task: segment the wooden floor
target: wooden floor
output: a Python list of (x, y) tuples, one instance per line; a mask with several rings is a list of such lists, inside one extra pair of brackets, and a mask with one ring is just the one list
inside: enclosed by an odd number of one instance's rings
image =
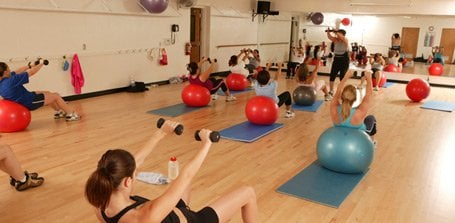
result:
[[(191, 206), (197, 210), (226, 192), (243, 185), (253, 185), (257, 194), (261, 221), (273, 223), (328, 222), (439, 222), (455, 222), (455, 112), (451, 113), (420, 109), (420, 103), (410, 103), (405, 94), (405, 84), (396, 84), (391, 87), (374, 93), (374, 102), (370, 111), (378, 119), (377, 149), (370, 171), (338, 209), (329, 207), (275, 192), (278, 187), (316, 160), (316, 142), (320, 134), (331, 125), (327, 102), (315, 113), (297, 111), (294, 119), (284, 119), (284, 107), (277, 122), (284, 123), (283, 128), (252, 143), (223, 140), (213, 146), (202, 168), (194, 180)], [(0, 223), (63, 222), (97, 222), (92, 209), (85, 199), (83, 193), (86, 180), (95, 167), (99, 158), (109, 148), (122, 148), (135, 152), (155, 130), (157, 115), (146, 114), (146, 111), (180, 103), (180, 94), (183, 84), (156, 87), (145, 93), (121, 93), (70, 102), (81, 114), (83, 118), (80, 122), (67, 123), (62, 120), (54, 120), (51, 108), (43, 108), (32, 112), (33, 120), (26, 131), (1, 135), (0, 142), (11, 146), (25, 169), (38, 172), (47, 179), (42, 187), (22, 192), (15, 191), (9, 184), (7, 174), (0, 173)], [(244, 108), (247, 100), (254, 96), (254, 91), (237, 95), (238, 101), (226, 103), (222, 96), (207, 108), (174, 118), (185, 125), (185, 133), (181, 136), (169, 135), (146, 161), (141, 171), (150, 171), (166, 173), (168, 157), (177, 156), (183, 166), (194, 156), (201, 143), (193, 140), (193, 132), (203, 127), (220, 130), (245, 121)], [(168, 186), (157, 186), (136, 182), (135, 193), (152, 199), (165, 190)], [(428, 99), (455, 102), (455, 89), (433, 87)], [(295, 89), (295, 83), (282, 77), (279, 91)], [(231, 222), (241, 222), (239, 213)]]

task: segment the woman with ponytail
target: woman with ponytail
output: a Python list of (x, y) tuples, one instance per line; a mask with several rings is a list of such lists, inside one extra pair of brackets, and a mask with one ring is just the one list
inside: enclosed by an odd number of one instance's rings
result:
[(105, 152), (99, 161), (96, 169), (91, 175), (86, 183), (85, 194), (89, 203), (95, 207), (96, 216), (100, 222), (113, 223), (136, 222), (159, 223), (220, 223), (229, 221), (240, 209), (244, 222), (258, 222), (256, 198), (254, 190), (250, 187), (242, 187), (227, 194), (207, 206), (196, 212), (188, 207), (190, 195), (190, 183), (200, 168), (210, 149), (212, 143), (210, 139), (210, 130), (202, 129), (199, 134), (203, 145), (192, 160), (182, 170), (180, 174), (168, 187), (164, 193), (151, 200), (138, 196), (132, 196), (133, 185), (136, 179), (136, 169), (140, 167), (159, 141), (169, 134), (174, 132), (177, 122), (165, 121), (161, 128), (157, 130), (143, 148), (133, 155), (127, 151), (120, 149), (109, 150)]
[[(348, 71), (338, 86), (335, 94), (330, 106), (330, 113), (332, 121), (334, 124), (334, 126), (339, 126), (353, 128), (357, 128), (366, 131), (372, 138), (376, 131), (376, 118), (372, 115), (368, 115), (368, 110), (370, 106), (372, 94), (372, 76), (371, 71), (366, 71), (365, 78), (366, 76), (367, 82), (366, 93), (360, 104), (357, 108), (353, 108), (353, 103), (357, 100), (356, 87), (350, 84), (346, 86), (346, 81), (352, 77), (353, 75), (351, 71)], [(376, 141), (373, 142), (376, 144)]]

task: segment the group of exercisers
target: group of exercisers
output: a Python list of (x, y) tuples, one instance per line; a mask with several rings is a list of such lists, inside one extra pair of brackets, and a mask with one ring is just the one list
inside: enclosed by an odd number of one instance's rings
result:
[[(243, 222), (259, 222), (258, 209), (254, 188), (248, 186), (244, 186), (222, 196), (199, 211), (194, 211), (188, 207), (190, 200), (190, 185), (211, 148), (210, 130), (204, 128), (198, 133), (201, 140), (201, 147), (175, 180), (171, 182), (165, 192), (152, 199), (136, 196), (132, 194), (138, 168), (144, 163), (149, 155), (165, 137), (171, 138), (178, 123), (167, 119), (162, 126), (154, 132), (140, 150), (133, 154), (123, 149), (114, 149), (106, 151), (99, 160), (96, 169), (87, 180), (85, 188), (85, 195), (89, 203), (94, 206), (96, 215), (100, 222), (164, 222), (168, 223), (187, 222), (213, 223), (226, 222), (240, 210)], [(299, 85), (312, 86), (324, 93), (325, 100), (330, 101), (330, 116), (334, 125), (362, 129), (372, 136), (376, 133), (376, 122), (374, 117), (368, 114), (372, 93), (372, 72), (366, 72), (366, 93), (358, 107), (352, 108), (356, 99), (356, 86), (345, 83), (352, 77), (352, 73), (339, 62), (346, 60), (348, 43), (344, 31), (332, 31), (327, 33), (335, 44), (335, 57), (333, 70), (340, 72), (340, 82), (335, 93), (333, 83), (335, 79), (331, 71), (330, 86), (326, 86), (324, 80), (317, 80), (320, 56), (316, 56), (317, 64), (311, 72), (305, 61), (295, 67), (295, 79)], [(73, 109), (68, 106), (58, 94), (45, 91), (29, 92), (23, 85), (29, 82), (29, 78), (38, 72), (45, 63), (42, 59), (36, 63), (27, 65), (12, 72), (6, 63), (0, 63), (0, 97), (17, 102), (32, 110), (49, 104), (55, 111), (54, 119), (64, 118), (68, 121), (76, 121), (81, 118)], [(272, 64), (268, 62), (265, 69), (260, 68), (260, 59), (258, 50), (242, 49), (238, 55), (233, 55), (229, 61), (230, 70), (246, 75), (257, 95), (271, 97), (280, 107), (284, 104), (286, 108), (285, 117), (291, 118), (296, 115), (291, 108), (292, 100), (291, 95), (288, 90), (277, 95), (278, 79), (281, 75), (283, 63), (277, 63), (277, 70), (272, 78), (270, 71)], [(23, 170), (8, 145), (0, 145), (0, 156), (2, 170), (11, 175), (10, 184), (20, 191), (43, 184), (44, 179), (36, 173), (30, 173)], [(210, 77), (216, 62), (204, 57), (199, 63), (193, 62), (187, 65), (190, 83), (206, 87), (213, 96), (218, 89), (222, 89), (228, 102), (236, 100), (227, 87), (223, 80)], [(210, 63), (209, 68), (202, 73), (200, 68), (205, 61)], [(248, 58), (249, 63), (245, 63)]]

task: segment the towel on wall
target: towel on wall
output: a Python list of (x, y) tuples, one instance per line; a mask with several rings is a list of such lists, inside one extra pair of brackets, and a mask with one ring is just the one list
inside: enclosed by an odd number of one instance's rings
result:
[(71, 67), (71, 75), (72, 79), (71, 81), (74, 88), (76, 94), (81, 94), (81, 89), (84, 85), (84, 78), (81, 66), (79, 62), (78, 55), (76, 54), (74, 54)]

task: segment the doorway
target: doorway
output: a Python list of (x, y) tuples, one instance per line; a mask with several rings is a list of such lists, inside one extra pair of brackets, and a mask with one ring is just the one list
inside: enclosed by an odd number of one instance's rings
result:
[(455, 29), (451, 28), (443, 28), (442, 31), (440, 43), (440, 46), (444, 48), (443, 57), (449, 59), (444, 62), (453, 63), (454, 63), (455, 45)]
[[(291, 27), (291, 31), (290, 44), (289, 49), (291, 49), (294, 47), (299, 47), (299, 17), (292, 17)], [(289, 61), (291, 61), (291, 58), (292, 50), (289, 50)]]
[(202, 9), (200, 8), (191, 8), (190, 25), (190, 42), (192, 47), (190, 57), (190, 62), (199, 62), (201, 57), (201, 27)]
[(404, 27), (402, 28), (401, 47), (401, 51), (405, 54), (405, 58), (410, 59), (414, 59), (412, 58), (416, 57), (418, 43), (419, 37), (420, 28), (408, 27)]

